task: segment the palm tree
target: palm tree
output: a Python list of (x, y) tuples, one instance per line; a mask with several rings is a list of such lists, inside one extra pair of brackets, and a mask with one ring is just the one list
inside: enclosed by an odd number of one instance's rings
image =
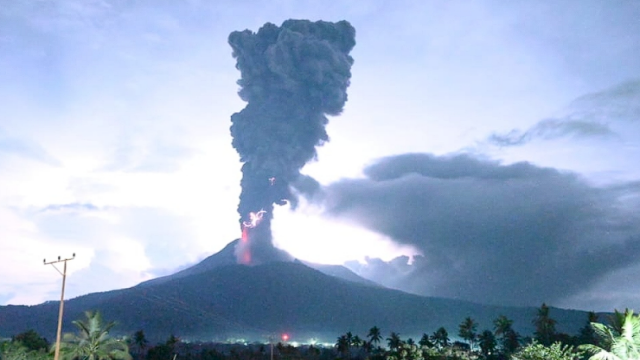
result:
[(369, 354), (373, 352), (374, 348), (371, 342), (369, 341), (363, 340), (362, 343), (362, 347), (365, 352), (365, 353)]
[(640, 315), (634, 315), (633, 310), (626, 309), (624, 313), (620, 313), (616, 310), (611, 326), (599, 323), (591, 323), (596, 335), (600, 340), (600, 346), (589, 344), (580, 345), (579, 348), (591, 354), (590, 360), (635, 360), (640, 359)]
[(503, 336), (512, 329), (513, 321), (514, 320), (509, 319), (504, 315), (500, 315), (499, 317), (494, 320), (494, 332), (495, 336), (500, 337), (498, 336)]
[(520, 346), (520, 342), (521, 338), (520, 334), (512, 329), (503, 336), (502, 341), (502, 348), (505, 353), (510, 354), (514, 353)]
[(474, 349), (473, 348), (474, 342), (477, 336), (476, 330), (477, 328), (477, 324), (472, 318), (468, 317), (459, 325), (459, 337), (468, 342), (470, 351)]
[(353, 344), (353, 336), (352, 332), (348, 331), (345, 335), (348, 346), (351, 347)]
[(494, 320), (494, 331), (495, 337), (499, 337), (503, 353), (509, 354), (513, 353), (519, 346), (519, 334), (512, 328), (513, 320), (509, 319), (505, 315), (501, 315)]
[(370, 342), (371, 343), (377, 346), (380, 342), (382, 339), (382, 337), (380, 329), (376, 326), (375, 326), (370, 329), (368, 334), (367, 336)]
[(137, 352), (136, 350), (137, 358), (142, 360), (144, 352), (148, 344), (148, 340), (147, 340), (143, 330), (139, 330), (134, 333), (133, 338), (131, 344), (136, 346)]
[(337, 341), (335, 346), (337, 350), (342, 356), (346, 356), (349, 352), (350, 345), (350, 341), (347, 336), (348, 335), (341, 335), (341, 336), (337, 338)]
[(435, 346), (431, 340), (428, 334), (424, 333), (421, 338), (419, 342), (419, 345), (424, 348), (432, 348)]
[(478, 337), (480, 349), (482, 353), (485, 358), (489, 357), (495, 350), (497, 343), (494, 334), (489, 330), (484, 330)]
[(449, 339), (447, 330), (443, 327), (441, 327), (435, 331), (432, 336), (432, 340), (436, 346), (441, 349), (446, 348), (449, 344), (450, 339)]
[(394, 332), (393, 331), (388, 339), (387, 337), (388, 345), (391, 351), (398, 349), (401, 346), (402, 342), (398, 333)]
[[(624, 324), (626, 319), (627, 313), (630, 309), (626, 309), (624, 313), (620, 312), (616, 309), (612, 315), (608, 316), (609, 320), (610, 326), (619, 333), (623, 332), (622, 331), (623, 324)], [(592, 321), (595, 322), (597, 321)]]
[(354, 335), (351, 340), (351, 345), (356, 348), (360, 348), (363, 344), (364, 342), (358, 335)]
[(549, 316), (550, 309), (544, 302), (538, 311), (536, 318), (531, 322), (535, 325), (536, 329), (534, 333), (536, 340), (541, 344), (545, 346), (550, 346), (553, 341), (556, 334), (556, 330), (555, 327), (556, 321)]
[(110, 322), (104, 325), (100, 312), (85, 311), (86, 319), (73, 321), (78, 330), (76, 334), (68, 333), (63, 336), (63, 341), (61, 344), (61, 357), (65, 360), (132, 360), (126, 342), (113, 338), (109, 336), (109, 331), (115, 326), (115, 322)]

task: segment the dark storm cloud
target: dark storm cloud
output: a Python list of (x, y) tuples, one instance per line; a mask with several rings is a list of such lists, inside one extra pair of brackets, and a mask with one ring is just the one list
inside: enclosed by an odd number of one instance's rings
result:
[(498, 146), (519, 146), (538, 139), (547, 140), (566, 137), (581, 138), (601, 137), (618, 138), (618, 134), (611, 126), (616, 123), (640, 122), (640, 80), (626, 82), (606, 90), (581, 96), (573, 101), (569, 106), (569, 112), (566, 116), (542, 120), (525, 131), (515, 129), (507, 133), (489, 135), (488, 141)]
[(490, 303), (539, 305), (542, 301), (552, 302), (584, 289), (606, 274), (638, 261), (640, 250), (640, 226), (637, 217), (617, 197), (633, 190), (594, 188), (574, 174), (524, 163), (505, 165), (464, 155), (438, 157), (426, 154), (407, 154), (382, 159), (365, 169), (366, 179), (343, 180), (324, 188), (328, 215), (352, 221), (390, 237), (399, 243), (412, 245), (424, 253), (408, 265), (406, 257), (387, 263), (371, 258), (367, 266), (349, 264), (357, 271), (390, 286), (421, 294), (459, 298)]

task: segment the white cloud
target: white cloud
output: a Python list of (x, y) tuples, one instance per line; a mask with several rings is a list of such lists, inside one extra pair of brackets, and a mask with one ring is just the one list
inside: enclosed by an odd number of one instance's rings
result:
[[(68, 269), (69, 276), (78, 270), (88, 268), (94, 250), (85, 246), (78, 246), (66, 241), (54, 241), (45, 234), (39, 231), (36, 224), (17, 211), (6, 208), (0, 208), (0, 233), (3, 239), (1, 247), (4, 261), (0, 262), (0, 276), (4, 279), (0, 285), (0, 293), (9, 295), (5, 302), (11, 304), (35, 304), (51, 299), (51, 295), (59, 291), (60, 274), (49, 265), (45, 266), (42, 260), (55, 261), (60, 255), (63, 259), (72, 257), (73, 252), (79, 255), (78, 261), (74, 259), (74, 266)], [(59, 271), (63, 271), (63, 264), (56, 264)]]
[(276, 208), (272, 225), (274, 242), (277, 246), (286, 250), (295, 257), (305, 261), (323, 264), (342, 264), (351, 260), (357, 260), (364, 261), (366, 257), (374, 257), (389, 260), (402, 255), (416, 255), (420, 252), (411, 246), (398, 245), (393, 239), (358, 226), (323, 216), (324, 210), (320, 207), (310, 204), (304, 199), (300, 199), (300, 203), (295, 211), (291, 211), (288, 206)]

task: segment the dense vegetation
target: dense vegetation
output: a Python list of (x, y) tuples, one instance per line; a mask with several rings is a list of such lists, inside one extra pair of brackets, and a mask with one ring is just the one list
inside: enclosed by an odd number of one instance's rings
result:
[[(381, 329), (374, 325), (363, 337), (349, 332), (339, 336), (333, 346), (306, 345), (284, 342), (265, 344), (258, 343), (246, 344), (196, 343), (184, 342), (172, 334), (162, 343), (150, 345), (143, 330), (138, 330), (129, 337), (121, 338), (110, 337), (109, 332), (116, 324), (112, 322), (105, 323), (100, 313), (87, 311), (84, 319), (73, 321), (77, 332), (65, 334), (60, 345), (60, 360), (238, 360), (242, 359), (257, 360), (275, 359), (280, 360), (307, 359), (312, 360), (346, 359), (353, 360), (426, 360), (430, 359), (561, 360), (603, 359), (618, 360), (640, 359), (640, 316), (627, 309), (624, 313), (615, 311), (606, 323), (599, 323), (595, 313), (589, 313), (584, 326), (578, 334), (570, 335), (556, 331), (556, 321), (550, 317), (548, 305), (542, 304), (532, 322), (536, 330), (532, 337), (524, 337), (513, 329), (513, 321), (505, 316), (500, 316), (494, 320), (492, 329), (479, 330), (473, 318), (467, 317), (459, 325), (456, 340), (452, 340), (448, 330), (441, 327), (431, 334), (424, 333), (420, 339), (403, 338), (397, 332), (391, 332), (385, 337)], [(11, 338), (0, 341), (0, 360), (52, 360), (55, 346), (31, 329)]]

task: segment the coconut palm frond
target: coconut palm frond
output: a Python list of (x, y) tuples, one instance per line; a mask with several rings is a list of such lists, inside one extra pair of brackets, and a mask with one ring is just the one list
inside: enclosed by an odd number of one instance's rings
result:
[(633, 310), (628, 310), (628, 312), (623, 329), (626, 338), (638, 349), (640, 349), (640, 314), (634, 316)]
[(595, 345), (589, 344), (583, 344), (578, 347), (579, 350), (582, 350), (589, 354), (593, 355), (588, 360), (623, 360), (617, 356), (613, 353), (605, 350)]
[(611, 348), (612, 342), (615, 338), (619, 336), (614, 329), (607, 325), (599, 323), (591, 323), (591, 327), (592, 327), (596, 336), (601, 342), (603, 348), (607, 349), (607, 350)]
[(625, 309), (625, 312), (620, 312), (616, 309), (612, 315), (608, 316), (609, 321), (610, 325), (614, 330), (616, 332), (619, 334), (623, 333), (622, 332), (622, 326), (624, 323), (625, 319), (625, 315), (628, 311), (628, 309)]
[(589, 360), (636, 360), (640, 359), (640, 316), (634, 314), (633, 310), (626, 309), (624, 313), (615, 311), (614, 315), (610, 317), (611, 325), (606, 325), (598, 323), (591, 323), (594, 332), (601, 341), (599, 346), (589, 344), (581, 345), (579, 348), (592, 355)]
[(63, 360), (72, 360), (76, 359), (91, 360), (130, 360), (131, 356), (129, 353), (128, 346), (125, 342), (112, 338), (109, 334), (109, 330), (115, 325), (115, 321), (104, 324), (100, 312), (85, 311), (86, 319), (74, 321), (73, 323), (77, 328), (76, 334), (65, 334), (63, 343), (61, 347), (61, 352), (63, 356)]

